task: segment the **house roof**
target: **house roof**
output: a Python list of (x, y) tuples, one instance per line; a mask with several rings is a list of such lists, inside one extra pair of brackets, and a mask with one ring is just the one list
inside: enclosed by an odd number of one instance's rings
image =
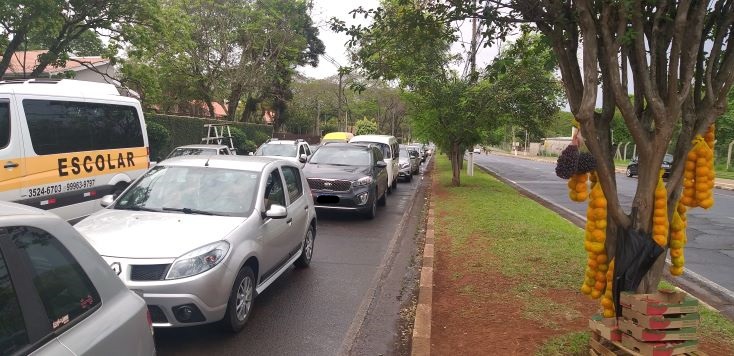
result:
[[(48, 51), (46, 50), (33, 50), (31, 51), (18, 51), (13, 54), (5, 75), (12, 74), (24, 74), (31, 73), (38, 63), (38, 57)], [(53, 74), (69, 71), (78, 71), (86, 69), (86, 65), (95, 67), (109, 63), (109, 60), (103, 58), (98, 56), (91, 56), (87, 57), (73, 57), (60, 67), (48, 66), (44, 69), (44, 73)], [(78, 62), (83, 62), (83, 64)]]

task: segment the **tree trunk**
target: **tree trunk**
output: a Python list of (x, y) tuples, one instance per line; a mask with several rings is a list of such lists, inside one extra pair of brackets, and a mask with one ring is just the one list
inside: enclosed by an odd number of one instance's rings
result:
[(229, 110), (227, 112), (229, 120), (234, 121), (236, 120), (236, 111), (238, 107), (240, 99), (242, 96), (242, 91), (243, 91), (242, 87), (239, 83), (233, 84), (233, 86), (229, 96), (227, 105)]
[(449, 153), (449, 157), (451, 162), (452, 170), (452, 186), (460, 186), (461, 165), (463, 162), (463, 156), (460, 151), (460, 145), (457, 143), (452, 143)]
[(14, 34), (13, 38), (5, 49), (3, 53), (2, 59), (0, 62), (0, 78), (2, 78), (9, 66), (11, 60), (16, 51), (21, 45), (26, 34), (24, 30), (24, 32), (19, 32)]
[(206, 104), (209, 111), (209, 117), (212, 119), (216, 119), (216, 114), (215, 116), (214, 108), (213, 104), (211, 100), (206, 100)]

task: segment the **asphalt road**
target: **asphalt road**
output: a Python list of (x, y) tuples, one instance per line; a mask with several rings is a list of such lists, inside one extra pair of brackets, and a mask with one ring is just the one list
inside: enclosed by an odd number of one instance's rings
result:
[[(412, 183), (402, 182), (394, 192), (387, 197), (387, 206), (378, 208), (377, 217), (373, 220), (332, 212), (319, 212), (314, 254), (310, 268), (289, 270), (255, 300), (254, 309), (246, 327), (238, 334), (227, 333), (214, 325), (174, 329), (156, 329), (155, 339), (158, 355), (333, 355), (350, 353), (393, 354), (399, 326), (399, 312), (384, 313), (384, 308), (400, 310), (400, 304), (412, 297), (403, 291), (410, 278), (404, 278), (410, 268), (409, 262), (415, 247), (412, 239), (416, 231), (407, 231), (421, 210), (420, 201), (413, 205), (415, 196), (423, 197), (419, 188), (423, 176), (415, 176)], [(364, 333), (378, 325), (381, 333), (373, 333), (368, 340)], [(415, 209), (409, 214), (403, 214), (411, 207)]]
[[(686, 270), (691, 271), (714, 283), (730, 294), (734, 291), (734, 192), (716, 189), (714, 193), (715, 206), (707, 211), (699, 208), (688, 211), (688, 243), (685, 250)], [(509, 156), (489, 154), (490, 155), (475, 155), (475, 163), (484, 167), (528, 190), (553, 204), (572, 211), (585, 220), (586, 204), (572, 202), (568, 197), (567, 181), (558, 178), (554, 171), (555, 163), (518, 158)], [(622, 206), (628, 208), (631, 204), (637, 184), (637, 178), (630, 178), (618, 173), (616, 179)]]

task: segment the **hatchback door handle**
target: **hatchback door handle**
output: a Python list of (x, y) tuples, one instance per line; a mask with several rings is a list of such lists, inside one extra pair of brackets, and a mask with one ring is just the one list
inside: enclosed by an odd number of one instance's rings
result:
[(292, 222), (292, 218), (289, 218), (286, 222), (288, 223), (286, 224), (291, 224)]
[(15, 168), (19, 166), (19, 164), (15, 162), (9, 161), (4, 165), (4, 168)]
[(307, 204), (304, 208), (304, 210), (308, 210), (309, 208), (309, 207)]

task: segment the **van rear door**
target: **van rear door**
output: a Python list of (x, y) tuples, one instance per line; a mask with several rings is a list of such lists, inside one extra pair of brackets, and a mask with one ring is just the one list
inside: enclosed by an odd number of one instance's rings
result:
[(21, 191), (21, 183), (24, 171), (25, 160), (23, 156), (23, 151), (21, 133), (17, 112), (12, 102), (10, 94), (0, 94), (0, 166), (0, 172), (0, 200), (5, 201), (15, 201), (20, 199)]

